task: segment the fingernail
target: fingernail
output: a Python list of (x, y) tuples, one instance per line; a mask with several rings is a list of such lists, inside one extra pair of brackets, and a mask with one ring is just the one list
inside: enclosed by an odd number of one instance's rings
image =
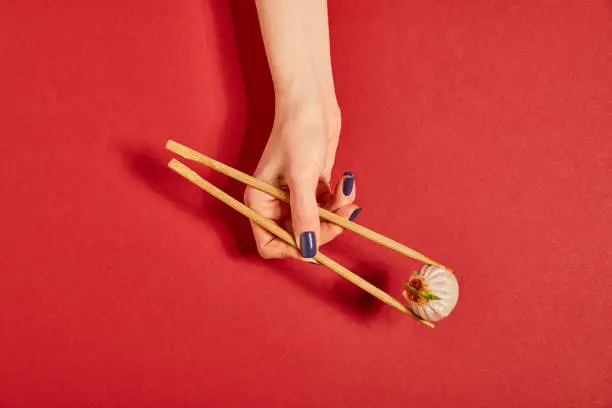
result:
[(300, 236), (300, 243), (301, 253), (302, 257), (307, 258), (311, 258), (315, 256), (317, 251), (316, 246), (316, 239), (315, 235), (313, 231), (305, 231)]
[(354, 185), (354, 176), (352, 172), (348, 171), (344, 173), (345, 177), (343, 183), (343, 195), (348, 196), (352, 193)]
[(362, 208), (356, 208), (349, 217), (349, 221), (354, 221), (358, 216), (362, 210)]

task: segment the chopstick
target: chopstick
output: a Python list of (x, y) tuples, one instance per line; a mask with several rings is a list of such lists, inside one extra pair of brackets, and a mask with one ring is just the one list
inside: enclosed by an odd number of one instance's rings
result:
[[(178, 160), (173, 158), (168, 164), (168, 167), (194, 184), (275, 235), (287, 243), (297, 248), (297, 245), (293, 236), (273, 221), (253, 210), (204, 179), (187, 166)], [(403, 304), (390, 295), (325, 255), (319, 251), (314, 259), (331, 270), (390, 306), (412, 317), (430, 328), (435, 327), (432, 323), (417, 316)]]
[[(284, 191), (265, 182), (226, 165), (200, 153), (173, 140), (169, 140), (166, 144), (166, 149), (186, 159), (195, 161), (238, 181), (257, 189), (285, 202), (289, 202), (289, 194)], [(451, 269), (400, 243), (394, 240), (327, 210), (323, 208), (319, 208), (319, 214), (321, 218), (354, 232), (359, 235), (413, 259), (420, 261), (427, 264), (437, 265), (451, 271)]]

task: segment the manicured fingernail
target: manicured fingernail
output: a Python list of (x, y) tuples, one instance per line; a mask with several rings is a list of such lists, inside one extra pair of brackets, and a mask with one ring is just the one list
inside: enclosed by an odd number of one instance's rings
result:
[(313, 231), (305, 231), (300, 236), (300, 243), (301, 253), (302, 257), (307, 258), (311, 258), (315, 256), (317, 251), (316, 244), (316, 239), (315, 235)]
[(354, 185), (354, 176), (352, 172), (348, 171), (344, 173), (343, 190), (343, 195), (348, 196), (352, 193)]
[(356, 208), (349, 217), (349, 221), (354, 221), (358, 216), (362, 210), (362, 208)]

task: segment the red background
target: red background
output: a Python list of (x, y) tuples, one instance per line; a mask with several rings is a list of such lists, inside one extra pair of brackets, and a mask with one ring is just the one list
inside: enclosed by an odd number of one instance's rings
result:
[[(455, 268), (462, 289), (459, 304), (453, 315), (431, 331), (363, 294), (326, 269), (296, 262), (258, 260), (247, 221), (166, 169), (165, 140), (172, 138), (246, 171), (254, 169), (271, 125), (273, 105), (269, 76), (252, 1), (5, 1), (0, 2), (0, 215), (0, 407), (64, 406), (357, 407), (417, 406), (440, 407), (612, 407), (611, 251), (612, 195), (612, 3), (608, 1), (419, 2), (415, 1), (330, 1), (330, 17), (334, 67), (344, 123), (335, 173), (350, 169), (356, 174), (362, 211), (359, 221)], [(401, 283), (418, 264), (350, 233), (325, 248), (327, 253), (398, 297)], [(239, 198), (243, 186), (199, 167), (201, 174)]]

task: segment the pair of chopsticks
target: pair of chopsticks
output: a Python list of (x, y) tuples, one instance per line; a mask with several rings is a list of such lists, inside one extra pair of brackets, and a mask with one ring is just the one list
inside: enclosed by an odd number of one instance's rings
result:
[[(234, 209), (287, 243), (297, 248), (297, 244), (293, 236), (273, 221), (253, 210), (204, 179), (187, 166), (174, 158), (169, 162), (168, 167), (185, 178)], [(265, 182), (241, 172), (174, 141), (170, 140), (166, 143), (166, 149), (186, 159), (200, 163), (227, 176), (259, 190), (285, 202), (290, 201), (288, 193)], [(414, 318), (430, 328), (435, 327), (432, 323), (417, 316), (402, 303), (384, 291), (378, 288), (325, 255), (318, 251), (314, 258), (318, 262), (390, 306)], [(404, 255), (428, 264), (444, 266), (418, 252), (376, 232), (364, 227), (325, 209), (319, 207), (319, 214), (321, 218), (347, 229)]]

